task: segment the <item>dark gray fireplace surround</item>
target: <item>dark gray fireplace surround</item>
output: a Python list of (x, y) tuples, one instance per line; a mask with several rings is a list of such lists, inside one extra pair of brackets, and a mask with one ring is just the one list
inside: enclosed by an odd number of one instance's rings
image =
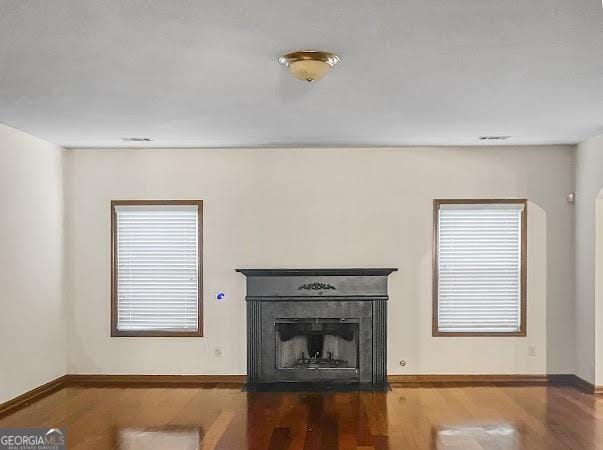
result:
[(236, 269), (247, 277), (247, 390), (363, 389), (370, 390), (382, 390), (387, 388), (387, 276), (398, 269), (392, 268), (350, 269)]

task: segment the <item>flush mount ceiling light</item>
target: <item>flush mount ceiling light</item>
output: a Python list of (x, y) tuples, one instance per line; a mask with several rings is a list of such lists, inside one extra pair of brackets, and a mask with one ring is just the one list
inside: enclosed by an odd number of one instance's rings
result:
[(340, 60), (338, 56), (331, 52), (311, 50), (303, 50), (286, 54), (278, 58), (279, 62), (287, 67), (292, 76), (297, 79), (309, 82), (317, 81), (321, 79), (326, 75), (330, 68), (337, 64)]

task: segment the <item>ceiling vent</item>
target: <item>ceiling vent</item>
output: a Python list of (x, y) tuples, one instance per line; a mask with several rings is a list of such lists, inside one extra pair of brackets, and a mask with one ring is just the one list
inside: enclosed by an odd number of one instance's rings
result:
[(122, 141), (127, 142), (151, 142), (152, 140), (151, 138), (143, 137), (126, 137), (122, 138)]
[(512, 136), (481, 136), (480, 135), (479, 140), (489, 141), (506, 140), (510, 138)]

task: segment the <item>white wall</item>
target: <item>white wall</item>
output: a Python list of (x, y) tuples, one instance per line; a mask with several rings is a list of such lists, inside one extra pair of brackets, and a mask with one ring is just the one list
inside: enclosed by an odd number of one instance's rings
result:
[[(598, 387), (603, 385), (603, 187), (596, 200), (596, 207), (595, 252), (595, 321), (595, 383)], [(603, 145), (601, 150), (603, 153)]]
[[(575, 221), (576, 241), (576, 355), (577, 361), (576, 374), (591, 382), (599, 385), (603, 383), (603, 345), (599, 344), (597, 351), (596, 342), (601, 342), (603, 329), (603, 299), (596, 304), (595, 287), (596, 200), (603, 185), (603, 135), (591, 139), (579, 145), (577, 149), (576, 178), (576, 217)], [(595, 330), (599, 330), (598, 336)]]
[[(245, 372), (245, 348), (244, 277), (233, 270), (238, 267), (346, 267), (395, 266), (401, 270), (390, 277), (389, 373), (572, 373), (574, 364), (573, 296), (574, 288), (573, 206), (564, 199), (574, 186), (574, 153), (572, 147), (493, 148), (329, 149), (186, 150), (86, 149), (67, 150), (65, 160), (67, 289), (69, 297), (68, 373), (146, 373), (237, 374)], [(528, 197), (529, 202), (528, 259), (528, 338), (431, 338), (431, 282), (432, 200), (436, 197)], [(204, 256), (205, 338), (110, 338), (110, 199), (204, 199)], [(228, 300), (219, 304), (214, 298), (218, 290), (226, 291)], [(528, 357), (527, 345), (536, 345), (537, 357)], [(224, 357), (214, 358), (215, 347), (222, 347)], [(398, 363), (402, 358), (409, 363), (404, 369)]]
[(65, 374), (66, 363), (63, 288), (63, 224), (62, 149), (21, 132), (0, 124), (0, 201), (2, 208), (0, 219), (0, 349), (0, 403)]

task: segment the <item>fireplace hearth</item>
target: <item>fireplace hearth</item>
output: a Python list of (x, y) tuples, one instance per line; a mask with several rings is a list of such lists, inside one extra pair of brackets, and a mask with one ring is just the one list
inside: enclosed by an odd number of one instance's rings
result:
[(386, 372), (387, 360), (387, 276), (397, 269), (237, 269), (247, 277), (247, 344), (248, 390), (346, 390), (351, 389), (382, 390), (387, 388)]

